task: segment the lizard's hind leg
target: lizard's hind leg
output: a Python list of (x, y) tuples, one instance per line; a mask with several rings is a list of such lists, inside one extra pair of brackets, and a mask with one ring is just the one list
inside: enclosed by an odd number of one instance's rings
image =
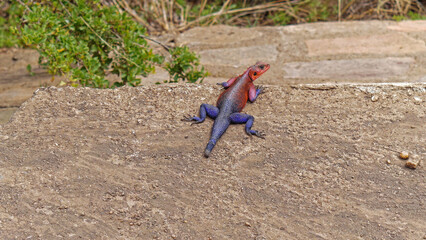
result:
[(199, 117), (195, 116), (191, 117), (192, 116), (186, 116), (181, 120), (184, 121), (189, 121), (194, 123), (192, 124), (196, 124), (201, 123), (205, 120), (206, 116), (206, 115), (211, 118), (214, 119), (216, 118), (219, 113), (219, 108), (218, 108), (215, 106), (207, 104), (202, 104), (200, 107), (199, 114), (200, 116)]
[(254, 117), (248, 114), (238, 113), (234, 113), (230, 115), (230, 117), (231, 123), (240, 124), (246, 123), (245, 128), (246, 133), (251, 136), (251, 135), (255, 135), (256, 136), (264, 139), (265, 135), (265, 134), (259, 131), (253, 130), (251, 128), (254, 122)]

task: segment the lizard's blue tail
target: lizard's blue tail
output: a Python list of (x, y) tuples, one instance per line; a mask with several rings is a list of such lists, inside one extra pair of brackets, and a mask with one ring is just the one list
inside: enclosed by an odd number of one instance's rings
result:
[(205, 157), (208, 158), (212, 150), (216, 144), (216, 141), (214, 139), (210, 139), (206, 147), (204, 154)]
[(217, 117), (213, 125), (211, 136), (211, 137), (205, 149), (204, 155), (207, 159), (208, 158), (212, 150), (216, 144), (216, 143), (224, 133), (226, 131), (230, 124), (230, 120), (227, 118), (221, 118)]

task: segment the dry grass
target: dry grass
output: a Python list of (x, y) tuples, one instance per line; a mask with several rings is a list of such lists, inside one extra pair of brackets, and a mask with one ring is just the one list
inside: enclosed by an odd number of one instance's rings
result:
[(410, 11), (415, 12), (421, 14), (425, 14), (425, 9), (423, 4), (418, 0), (377, 0), (373, 1), (367, 0), (349, 0), (344, 6), (341, 11), (342, 17), (346, 20), (371, 19), (392, 19), (393, 16), (406, 16)]
[[(410, 11), (422, 15), (426, 14), (424, 3), (420, 0), (305, 0), (249, 1), (245, 0), (241, 1), (223, 0), (219, 6), (216, 6), (216, 10), (203, 15), (204, 10), (211, 5), (208, 0), (184, 1), (187, 5), (180, 5), (179, 1), (171, 0), (105, 0), (104, 3), (117, 6), (122, 11), (126, 11), (137, 21), (144, 25), (151, 34), (157, 34), (165, 32), (180, 32), (195, 26), (206, 26), (216, 24), (223, 24), (243, 26), (261, 25), (276, 25), (277, 21), (273, 19), (274, 15), (285, 13), (290, 24), (309, 22), (321, 20), (341, 21), (352, 20), (377, 19), (391, 19), (395, 16), (406, 16)], [(232, 5), (237, 4), (237, 8)]]

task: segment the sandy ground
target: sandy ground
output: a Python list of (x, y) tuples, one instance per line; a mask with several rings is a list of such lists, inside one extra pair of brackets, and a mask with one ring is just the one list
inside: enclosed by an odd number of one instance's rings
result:
[(406, 150), (424, 161), (426, 136), (425, 86), (421, 84), (372, 86), (366, 85), (328, 85), (324, 86), (302, 85), (291, 87), (267, 86), (267, 93), (261, 95), (256, 103), (248, 105), (244, 111), (256, 117), (254, 128), (266, 132), (266, 140), (246, 136), (241, 125), (231, 126), (219, 142), (208, 160), (203, 157), (202, 152), (208, 140), (212, 121), (193, 126), (179, 120), (185, 114), (195, 114), (201, 103), (213, 103), (220, 90), (219, 86), (186, 84), (188, 85), (157, 86), (109, 90), (58, 88), (41, 89), (15, 113), (11, 121), (0, 128), (0, 234), (6, 239), (75, 239), (79, 238), (90, 239), (421, 239), (426, 237), (426, 181), (425, 168), (421, 165), (415, 170), (404, 167), (405, 161), (398, 158), (398, 151)]
[[(411, 240), (426, 239), (426, 124), (426, 44), (426, 21), (389, 22), (372, 21), (368, 22), (323, 23), (271, 28), (238, 28), (223, 26), (190, 29), (176, 39), (176, 44), (186, 44), (199, 53), (202, 62), (212, 75), (202, 84), (177, 84), (156, 86), (151, 84), (168, 77), (162, 70), (144, 80), (144, 87), (103, 90), (83, 88), (42, 88), (33, 93), (38, 87), (58, 84), (45, 71), (37, 67), (37, 55), (33, 50), (0, 49), (0, 239), (369, 239)], [(272, 68), (255, 83), (267, 86), (265, 91), (254, 104), (248, 104), (243, 111), (255, 117), (254, 129), (266, 132), (266, 140), (247, 136), (242, 125), (231, 126), (219, 142), (208, 159), (202, 156), (213, 121), (208, 119), (202, 124), (193, 126), (180, 120), (186, 114), (196, 115), (201, 103), (214, 104), (222, 89), (214, 84), (241, 73), (247, 66), (258, 60), (268, 61)], [(405, 167), (406, 161), (398, 157), (400, 151), (409, 151), (411, 161), (421, 161), (416, 170)], [(35, 75), (31, 76), (26, 69), (27, 64), (32, 64)]]

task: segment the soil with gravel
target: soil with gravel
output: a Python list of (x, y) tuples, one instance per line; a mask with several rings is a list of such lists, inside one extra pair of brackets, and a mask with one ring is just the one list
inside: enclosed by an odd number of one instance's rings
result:
[[(38, 87), (54, 84), (46, 71), (37, 67), (37, 54), (32, 50), (0, 49), (0, 239), (364, 239), (417, 240), (426, 238), (426, 68), (426, 21), (369, 21), (365, 22), (321, 23), (282, 27), (254, 28), (247, 29), (224, 26), (191, 29), (177, 37), (176, 44), (186, 44), (200, 54), (202, 63), (211, 73), (205, 84), (174, 84), (157, 86), (152, 84), (168, 77), (162, 69), (143, 81), (147, 86), (104, 90), (84, 88), (41, 88), (32, 94)], [(242, 125), (231, 125), (206, 160), (203, 155), (213, 121), (209, 120), (195, 126), (181, 120), (184, 115), (196, 115), (201, 103), (214, 104), (222, 89), (216, 84), (240, 73), (257, 60), (264, 60), (271, 64), (271, 69), (255, 82), (266, 85), (266, 92), (243, 110), (255, 117), (254, 129), (266, 133), (265, 139), (247, 136)], [(405, 166), (407, 161), (420, 164), (413, 170)], [(34, 77), (25, 69), (28, 64), (33, 66)], [(409, 155), (408, 161), (399, 157), (401, 151)]]
[(0, 234), (3, 239), (218, 239), (421, 239), (426, 236), (426, 181), (425, 168), (421, 165), (415, 170), (404, 167), (405, 161), (398, 158), (398, 152), (404, 150), (418, 158), (425, 158), (426, 127), (425, 88), (423, 84), (369, 86), (365, 85), (299, 85), (291, 87), (267, 86), (267, 91), (253, 104), (248, 105), (244, 111), (256, 117), (254, 128), (267, 134), (266, 140), (245, 135), (242, 125), (231, 126), (219, 142), (208, 159), (201, 155), (208, 140), (212, 121), (193, 126), (180, 120), (184, 114), (195, 114), (201, 102), (213, 104), (221, 90), (217, 86), (184, 84), (103, 90), (83, 88), (42, 88), (16, 112), (9, 123), (0, 126)]

